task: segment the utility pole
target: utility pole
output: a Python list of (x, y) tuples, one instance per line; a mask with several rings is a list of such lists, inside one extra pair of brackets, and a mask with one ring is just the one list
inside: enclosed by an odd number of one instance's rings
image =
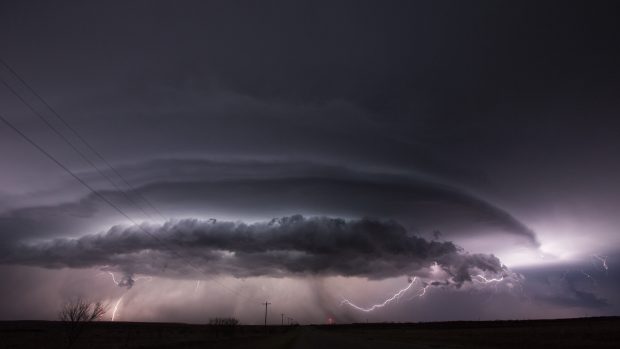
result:
[(284, 315), (286, 314), (282, 313), (281, 314), (281, 323), (282, 327), (284, 323)]
[(264, 323), (266, 328), (267, 324), (267, 309), (268, 305), (272, 304), (271, 303), (266, 301), (265, 303), (261, 303), (265, 305), (265, 321)]

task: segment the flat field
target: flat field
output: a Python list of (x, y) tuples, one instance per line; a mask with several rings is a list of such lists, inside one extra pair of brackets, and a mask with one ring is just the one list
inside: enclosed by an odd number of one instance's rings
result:
[[(262, 326), (237, 326), (230, 328), (191, 324), (159, 323), (101, 322), (87, 324), (72, 347), (93, 349), (140, 348), (314, 348), (322, 349), (335, 348), (339, 349), (356, 348), (527, 348), (620, 348), (620, 318), (615, 317), (553, 320), (411, 323), (353, 324), (345, 325), (270, 326), (266, 329)], [(0, 349), (16, 348), (67, 348), (66, 331), (62, 323), (43, 321), (0, 321)]]

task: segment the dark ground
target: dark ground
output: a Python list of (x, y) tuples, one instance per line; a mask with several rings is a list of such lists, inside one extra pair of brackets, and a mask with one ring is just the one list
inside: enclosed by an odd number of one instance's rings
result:
[[(365, 324), (283, 327), (277, 326), (269, 327), (269, 333), (261, 326), (237, 326), (233, 328), (217, 328), (213, 326), (181, 324), (104, 322), (91, 323), (86, 327), (73, 347), (93, 349), (140, 348), (334, 348), (342, 349), (383, 348), (603, 348), (620, 348), (620, 317), (557, 320), (456, 322), (419, 323), (409, 324)], [(57, 322), (35, 321), (0, 321), (0, 349), (17, 348), (66, 348), (63, 325)]]

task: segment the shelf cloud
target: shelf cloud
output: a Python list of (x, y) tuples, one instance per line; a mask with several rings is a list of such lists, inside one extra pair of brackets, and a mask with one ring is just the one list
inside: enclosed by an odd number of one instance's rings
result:
[(498, 274), (505, 270), (498, 258), (490, 254), (468, 254), (451, 242), (430, 241), (407, 232), (398, 222), (369, 219), (346, 219), (323, 217), (306, 217), (295, 215), (252, 224), (237, 222), (189, 219), (169, 222), (161, 225), (116, 226), (104, 233), (84, 236), (76, 239), (59, 239), (33, 244), (22, 244), (0, 259), (3, 264), (18, 264), (51, 268), (83, 268), (98, 267), (121, 272), (130, 277), (123, 285), (131, 287), (130, 275), (139, 274), (158, 276), (191, 277), (197, 274), (232, 275), (239, 278), (257, 276), (279, 277), (300, 275), (351, 276), (381, 279), (404, 275), (412, 275), (435, 264), (451, 275), (455, 285), (470, 281), (473, 270)]

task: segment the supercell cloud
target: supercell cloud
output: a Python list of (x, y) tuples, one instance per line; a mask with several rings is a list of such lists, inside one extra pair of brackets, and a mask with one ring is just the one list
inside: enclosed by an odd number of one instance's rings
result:
[(575, 6), (569, 2), (357, 1), (318, 2), (192, 1), (65, 1), (61, 3), (0, 1), (0, 58), (12, 68), (0, 64), (0, 115), (139, 225), (135, 225), (0, 122), (0, 274), (0, 319), (53, 319), (59, 303), (74, 296), (124, 302), (121, 320), (204, 322), (210, 315), (237, 316), (245, 322), (260, 320), (258, 304), (268, 300), (285, 313), (297, 313), (309, 322), (323, 321), (327, 315), (348, 321), (363, 321), (356, 309), (339, 306), (343, 297), (365, 308), (408, 286), (408, 297), (430, 286), (424, 298), (404, 299), (366, 315), (377, 321), (405, 321), (563, 317), (618, 314), (620, 307), (620, 216), (619, 67), (617, 6), (600, 3)]
[[(486, 272), (500, 275), (505, 269), (496, 256), (484, 254), (468, 254), (450, 242), (429, 241), (409, 233), (397, 222), (366, 219), (352, 220), (322, 217), (305, 218), (298, 215), (273, 219), (268, 222), (252, 223), (188, 220), (169, 222), (162, 225), (146, 225), (129, 227), (117, 226), (104, 233), (84, 236), (76, 239), (57, 239), (49, 242), (19, 246), (0, 259), (1, 263), (57, 268), (88, 268), (97, 267), (121, 272), (130, 277), (135, 274), (184, 278), (194, 278), (200, 275), (231, 275), (238, 278), (262, 276), (273, 277), (333, 276), (360, 277), (375, 279), (414, 275), (435, 264), (451, 276), (450, 281), (458, 286), (465, 281), (471, 281), (471, 275)], [(132, 287), (133, 282), (123, 282), (122, 286)]]
[[(432, 178), (426, 178), (416, 175), (354, 169), (340, 166), (288, 161), (216, 161), (201, 159), (178, 159), (180, 160), (153, 161), (120, 168), (134, 184), (134, 190), (126, 192), (136, 202), (140, 196), (151, 198), (158, 206), (169, 207), (178, 216), (186, 216), (188, 212), (198, 215), (223, 213), (233, 213), (241, 217), (256, 216), (271, 220), (273, 211), (288, 214), (307, 212), (320, 215), (336, 215), (350, 217), (375, 217), (395, 219), (409, 229), (422, 233), (439, 230), (448, 238), (460, 235), (508, 234), (525, 245), (538, 246), (536, 233), (505, 210), (464, 190)], [(0, 227), (5, 233), (0, 239), (11, 241), (46, 237), (52, 235), (82, 234), (93, 230), (92, 220), (110, 217), (109, 210), (96, 195), (91, 194), (71, 201), (55, 205), (39, 205), (19, 208), (0, 214)], [(120, 207), (133, 211), (135, 217), (144, 217), (142, 210), (136, 210), (123, 192), (107, 188), (101, 193)], [(96, 173), (83, 173), (86, 178), (96, 178)], [(115, 220), (118, 214), (111, 212)], [(148, 217), (160, 218), (155, 214)]]

